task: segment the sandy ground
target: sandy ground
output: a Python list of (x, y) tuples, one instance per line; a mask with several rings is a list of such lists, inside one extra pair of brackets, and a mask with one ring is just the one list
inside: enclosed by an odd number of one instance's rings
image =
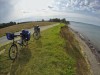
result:
[(100, 65), (96, 58), (96, 57), (92, 52), (88, 45), (86, 44), (84, 40), (81, 39), (77, 33), (76, 33), (71, 29), (70, 29), (75, 36), (76, 40), (79, 42), (81, 49), (82, 53), (86, 60), (92, 75), (100, 75)]

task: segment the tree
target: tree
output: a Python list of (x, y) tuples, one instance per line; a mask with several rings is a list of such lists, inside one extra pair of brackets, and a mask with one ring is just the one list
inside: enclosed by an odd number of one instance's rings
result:
[(46, 20), (42, 19), (42, 23), (43, 22)]
[(9, 26), (16, 25), (16, 22), (12, 22), (12, 21), (8, 23), (4, 23), (0, 24), (0, 28), (4, 28)]
[(61, 20), (62, 23), (66, 23), (66, 19), (64, 18), (62, 19)]

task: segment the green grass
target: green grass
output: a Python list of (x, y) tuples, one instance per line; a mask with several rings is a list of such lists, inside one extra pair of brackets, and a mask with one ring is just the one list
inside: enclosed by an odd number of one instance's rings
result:
[(12, 61), (8, 58), (8, 49), (10, 45), (6, 45), (5, 47), (1, 47), (0, 50), (5, 49), (6, 49), (6, 52), (4, 54), (0, 55), (0, 75), (5, 75), (9, 72)]
[[(9, 60), (8, 55), (8, 51), (6, 50), (6, 52), (0, 56), (0, 75), (2, 74), (6, 74), (10, 72), (11, 75), (75, 75), (76, 73), (75, 65), (76, 61), (66, 53), (66, 49), (65, 48), (66, 44), (65, 40), (61, 37), (60, 36), (60, 27), (64, 25), (65, 24), (61, 24), (59, 25), (44, 31), (41, 33), (42, 37), (38, 40), (34, 40), (32, 36), (32, 38), (29, 43), (29, 47), (27, 48), (23, 48), (19, 51), (19, 55), (16, 61), (13, 63)], [(6, 48), (7, 50), (8, 49), (10, 45), (7, 45)]]

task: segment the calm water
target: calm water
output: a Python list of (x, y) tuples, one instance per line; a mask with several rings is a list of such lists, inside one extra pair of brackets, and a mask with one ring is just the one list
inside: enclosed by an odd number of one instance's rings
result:
[(77, 31), (82, 34), (85, 38), (87, 38), (98, 48), (99, 48), (100, 51), (100, 26), (93, 25), (81, 23), (73, 22), (72, 21), (70, 27), (76, 31)]

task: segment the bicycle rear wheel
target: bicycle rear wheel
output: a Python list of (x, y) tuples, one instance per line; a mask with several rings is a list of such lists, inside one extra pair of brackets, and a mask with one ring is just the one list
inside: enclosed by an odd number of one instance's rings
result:
[(18, 48), (16, 44), (14, 44), (10, 47), (9, 52), (9, 56), (11, 60), (15, 60), (17, 57), (18, 52)]
[(37, 32), (34, 32), (33, 35), (34, 39), (38, 40), (40, 36), (41, 35)]

